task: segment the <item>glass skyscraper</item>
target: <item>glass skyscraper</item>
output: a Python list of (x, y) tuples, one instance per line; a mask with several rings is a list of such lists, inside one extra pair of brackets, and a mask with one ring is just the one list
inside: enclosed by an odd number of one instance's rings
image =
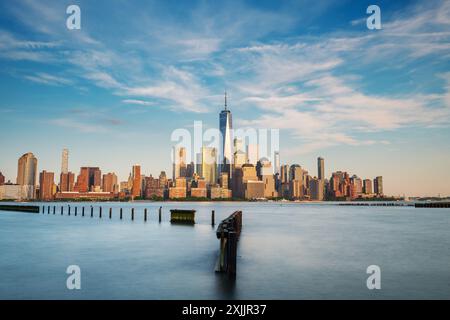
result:
[(228, 176), (231, 177), (231, 172), (232, 154), (233, 156), (232, 147), (232, 135), (231, 131), (232, 127), (232, 116), (230, 110), (227, 109), (227, 95), (225, 91), (225, 98), (224, 109), (220, 113), (220, 121), (219, 125), (221, 134), (221, 142), (220, 162), (219, 168), (220, 172), (224, 172), (228, 173)]

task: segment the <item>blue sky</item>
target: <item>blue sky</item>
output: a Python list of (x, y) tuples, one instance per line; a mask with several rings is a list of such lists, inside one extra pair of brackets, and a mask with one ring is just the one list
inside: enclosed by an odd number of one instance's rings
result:
[[(365, 178), (383, 175), (386, 193), (397, 195), (450, 195), (450, 127), (450, 2), (446, 1), (175, 1), (45, 1), (18, 0), (0, 2), (0, 151), (0, 169), (8, 179), (15, 181), (18, 156), (31, 150), (39, 159), (39, 170), (60, 171), (61, 150), (66, 146), (70, 151), (69, 169), (77, 173), (82, 165), (100, 166), (103, 172), (115, 171), (121, 180), (126, 179), (133, 163), (141, 163), (144, 174), (158, 174), (161, 169), (170, 173), (171, 132), (178, 128), (192, 128), (194, 120), (203, 121), (205, 127), (218, 127), (218, 115), (223, 103), (223, 91), (227, 90), (235, 127), (280, 128), (280, 151), (282, 163), (298, 163), (316, 176), (316, 156), (325, 157), (327, 177), (334, 170), (345, 170)], [(381, 7), (382, 30), (369, 30), (366, 26), (366, 9), (372, 3)], [(81, 7), (81, 30), (67, 30), (65, 9), (72, 3)]]

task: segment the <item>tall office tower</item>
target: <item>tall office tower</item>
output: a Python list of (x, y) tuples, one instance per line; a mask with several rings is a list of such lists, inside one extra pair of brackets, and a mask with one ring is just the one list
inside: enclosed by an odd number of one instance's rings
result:
[(4, 185), (5, 181), (5, 177), (0, 171), (0, 185)]
[(40, 173), (39, 177), (40, 191), (39, 198), (46, 201), (51, 200), (53, 199), (54, 179), (54, 173), (52, 172), (46, 172), (45, 170)]
[(372, 185), (372, 181), (369, 179), (364, 179), (363, 184), (363, 193), (366, 194), (372, 194), (373, 192)]
[(324, 198), (324, 180), (316, 178), (312, 178), (311, 180), (310, 178), (309, 184), (310, 196), (311, 200), (322, 201)]
[(60, 178), (60, 192), (70, 192), (74, 191), (74, 187), (75, 175), (71, 172), (67, 172), (69, 173), (61, 173)]
[(289, 185), (290, 197), (293, 199), (298, 199), (303, 197), (304, 195), (304, 178), (303, 169), (297, 164), (295, 164), (290, 167), (289, 174)]
[(134, 165), (132, 168), (132, 191), (131, 193), (132, 197), (140, 197), (141, 195), (141, 169), (140, 165)]
[(275, 151), (274, 154), (274, 174), (280, 174), (280, 169), (281, 171), (280, 164), (280, 156), (279, 151)]
[(217, 182), (217, 153), (216, 148), (210, 147), (202, 147), (202, 163), (201, 161), (202, 167), (202, 177), (206, 180), (207, 184), (212, 185), (216, 184)]
[(219, 124), (221, 136), (221, 148), (219, 164), (220, 172), (224, 172), (228, 173), (228, 176), (231, 177), (231, 167), (233, 151), (232, 150), (232, 116), (231, 112), (227, 108), (227, 95), (225, 91), (225, 98), (224, 109), (220, 113), (219, 120)]
[(279, 189), (278, 191), (280, 196), (287, 198), (289, 197), (289, 172), (290, 166), (288, 165), (282, 165), (280, 171), (280, 175), (279, 179), (280, 181), (279, 185)]
[(256, 165), (258, 160), (259, 160), (258, 151), (258, 145), (256, 144), (248, 144), (246, 149), (247, 157), (247, 163), (251, 164)]
[(66, 174), (68, 173), (68, 161), (69, 153), (68, 149), (63, 149), (62, 156), (61, 169), (61, 173)]
[(378, 195), (383, 195), (383, 185), (382, 176), (377, 176), (373, 181), (374, 189), (374, 193)]
[(174, 182), (177, 178), (182, 177), (186, 177), (186, 148), (184, 147), (175, 146), (174, 148), (173, 146), (173, 178)]
[(361, 196), (363, 187), (363, 185), (362, 181), (358, 176), (354, 175), (350, 178), (350, 197), (353, 199), (355, 199)]
[(324, 159), (322, 157), (318, 157), (317, 162), (318, 160), (318, 178), (319, 180), (323, 180), (325, 179), (324, 168)]
[(37, 164), (37, 158), (31, 153), (27, 153), (19, 158), (18, 162), (18, 166), (17, 185), (27, 185), (35, 187), (36, 186)]
[(103, 192), (109, 192), (118, 193), (119, 189), (118, 181), (117, 177), (115, 173), (108, 173), (103, 175), (102, 188)]

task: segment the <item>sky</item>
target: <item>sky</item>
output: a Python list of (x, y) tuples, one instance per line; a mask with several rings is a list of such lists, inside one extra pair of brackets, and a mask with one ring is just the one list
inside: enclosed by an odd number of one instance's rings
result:
[[(143, 174), (157, 175), (164, 169), (171, 177), (171, 134), (178, 128), (192, 129), (195, 121), (202, 121), (204, 128), (217, 128), (225, 89), (235, 128), (280, 129), (280, 157), (283, 164), (300, 164), (313, 176), (317, 175), (317, 156), (325, 158), (326, 176), (339, 169), (366, 179), (383, 176), (385, 193), (390, 195), (425, 196), (450, 195), (450, 1), (442, 1), (256, 1), (64, 1), (16, 0), (0, 1), (0, 170), (8, 180), (15, 182), (17, 171), (17, 159), (26, 152), (33, 152), (38, 159), (38, 170), (54, 171), (59, 176), (62, 148), (69, 148), (69, 169), (78, 174), (80, 166), (99, 166), (103, 173), (116, 172), (122, 181), (127, 178), (133, 164), (141, 163)], [(74, 3), (81, 8), (81, 30), (68, 30), (66, 8)], [(376, 3), (381, 9), (381, 30), (368, 30), (366, 8)]]

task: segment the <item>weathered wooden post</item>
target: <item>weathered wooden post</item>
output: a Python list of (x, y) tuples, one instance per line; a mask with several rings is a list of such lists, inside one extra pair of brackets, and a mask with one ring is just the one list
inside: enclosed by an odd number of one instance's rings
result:
[(120, 208), (120, 220), (122, 220), (123, 216), (123, 210), (124, 209)]
[(50, 214), (50, 206), (48, 206), (47, 213), (48, 214)]
[(112, 217), (112, 208), (110, 208), (109, 211), (109, 219), (113, 218)]
[(100, 205), (99, 210), (99, 218), (102, 218), (102, 208)]
[(45, 214), (45, 206), (42, 206), (42, 213)]
[(145, 208), (144, 211), (144, 220), (146, 223), (147, 219), (147, 208)]
[(63, 215), (63, 206), (61, 206), (61, 215)]
[(133, 222), (134, 218), (134, 208), (132, 208), (131, 211), (131, 219)]
[(227, 241), (228, 243), (227, 250), (228, 248), (227, 257), (227, 271), (230, 276), (236, 276), (236, 266), (237, 246), (237, 234), (235, 231), (231, 231), (229, 232), (228, 233), (228, 237)]
[(211, 219), (211, 225), (214, 226), (215, 224), (215, 210), (212, 210)]
[(160, 207), (159, 210), (159, 223), (161, 223), (162, 217), (162, 207)]
[(75, 207), (75, 211), (74, 215), (77, 216), (77, 207)]
[(70, 205), (68, 205), (68, 216), (70, 216), (70, 213), (71, 209)]
[(82, 217), (84, 217), (85, 213), (85, 208), (83, 205), (82, 210)]
[(53, 206), (53, 215), (55, 215), (56, 211), (56, 206)]
[(93, 207), (91, 204), (91, 219), (93, 216)]

